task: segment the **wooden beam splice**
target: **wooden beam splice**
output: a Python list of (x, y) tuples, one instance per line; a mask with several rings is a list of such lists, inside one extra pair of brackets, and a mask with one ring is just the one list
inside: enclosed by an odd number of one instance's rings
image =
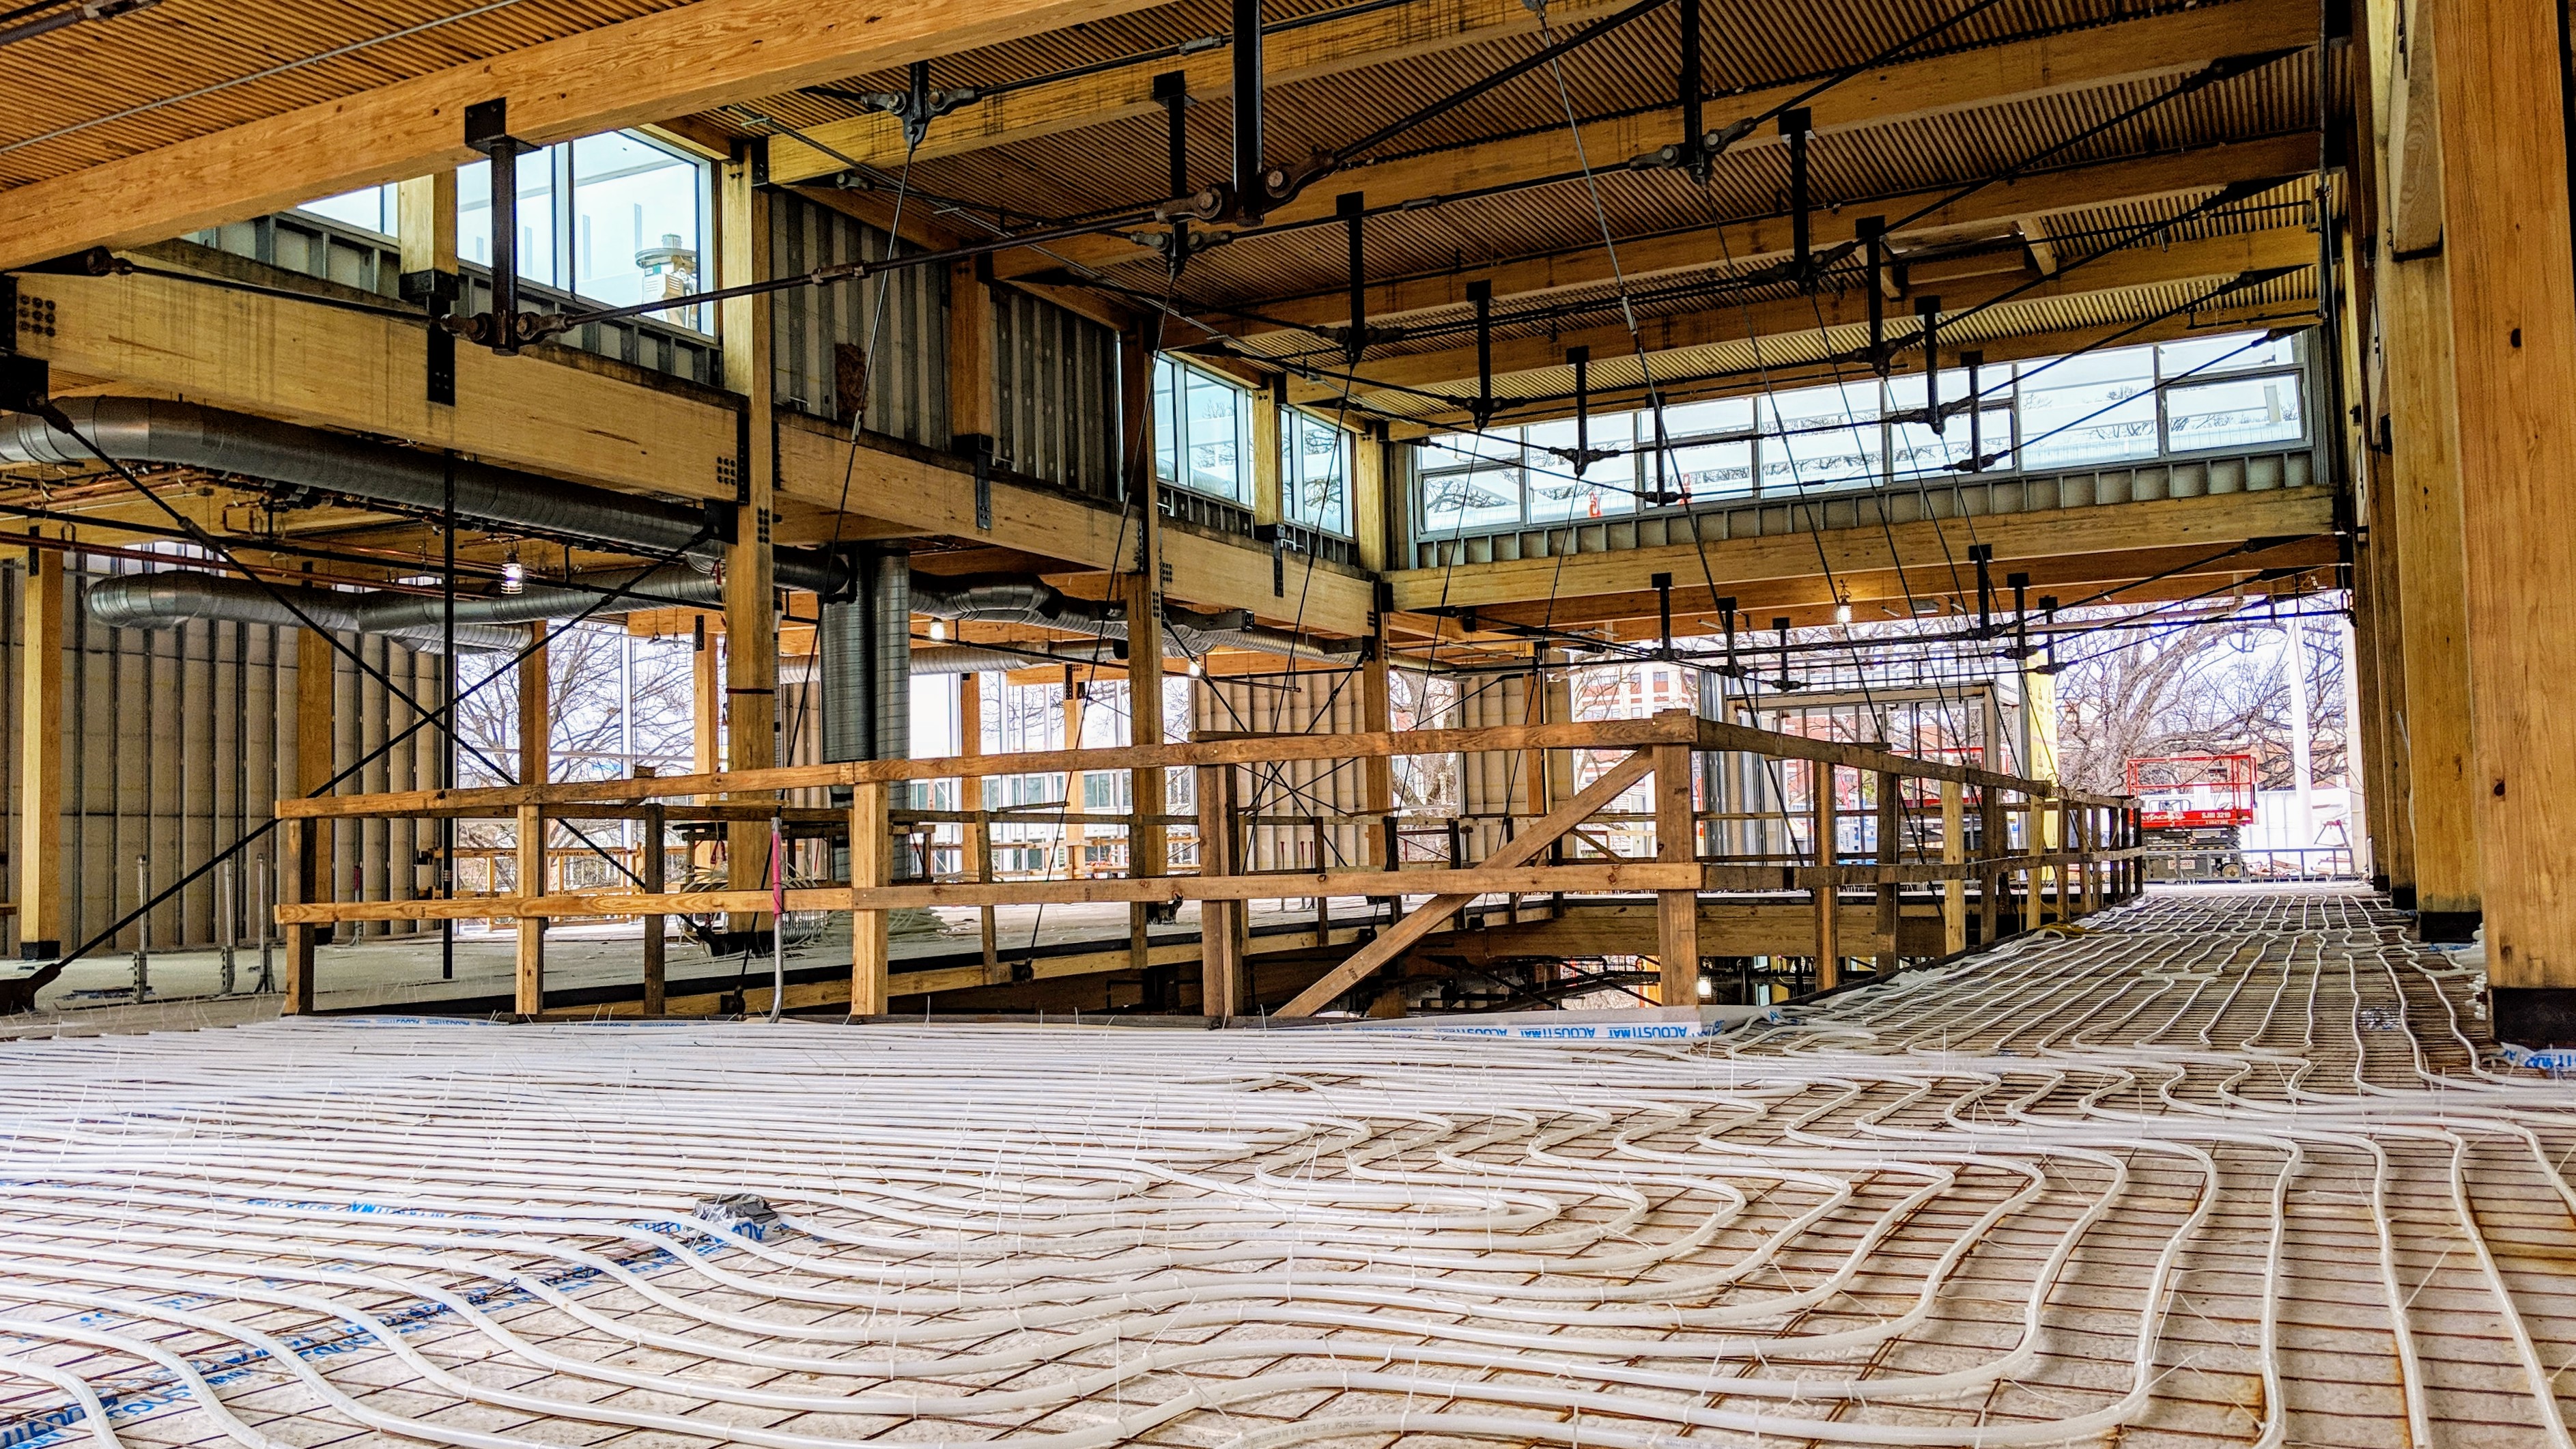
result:
[[(1447, 922), (1453, 913), (1476, 899), (1474, 894), (1436, 895), (1299, 994), (1278, 1012), (1281, 1017), (1307, 1017)], [(1611, 803), (1655, 767), (1656, 752), (1638, 749), (1566, 804), (1538, 820), (1480, 864), (1487, 868), (1518, 866), (1532, 859), (1565, 832)]]

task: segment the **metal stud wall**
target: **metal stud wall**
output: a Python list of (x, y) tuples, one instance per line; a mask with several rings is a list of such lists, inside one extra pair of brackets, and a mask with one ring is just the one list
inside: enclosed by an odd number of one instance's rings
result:
[[(69, 580), (73, 603), (66, 625), (64, 689), (67, 944), (86, 940), (138, 903), (137, 855), (147, 855), (158, 891), (271, 818), (273, 802), (295, 781), (298, 630), (198, 620), (167, 630), (122, 629), (93, 623), (77, 600), (91, 582), (137, 568), (131, 563), (90, 560), (75, 564)], [(339, 830), (330, 873), (335, 896), (406, 899), (415, 894), (417, 852), (434, 839), (415, 822), (370, 821)], [(15, 857), (20, 683), (23, 676), (22, 562), (0, 568), (0, 684), (8, 705), (0, 723), (0, 809), (7, 818), (9, 898), (21, 898), (24, 863)], [(335, 655), (335, 757), (352, 761), (416, 721), (412, 708)], [(218, 915), (212, 874), (152, 913), (151, 938), (156, 950), (212, 944)], [(437, 733), (425, 729), (342, 787), (349, 792), (425, 788), (437, 779)], [(342, 636), (418, 701), (433, 705), (439, 688), (437, 660), (379, 639)], [(275, 859), (271, 842), (243, 851), (232, 878), (245, 940), (253, 929), (254, 859)], [(138, 933), (128, 927), (106, 949), (131, 950)]]

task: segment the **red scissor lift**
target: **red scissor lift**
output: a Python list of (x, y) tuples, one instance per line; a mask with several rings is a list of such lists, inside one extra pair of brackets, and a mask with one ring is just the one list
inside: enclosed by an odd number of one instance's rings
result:
[(2245, 874), (2238, 830), (2256, 819), (2256, 761), (2251, 754), (2206, 754), (2132, 758), (2126, 764), (2126, 793), (2140, 800), (2141, 824), (2148, 844), (2172, 853), (2150, 859), (2149, 877), (2171, 879), (2238, 878)]

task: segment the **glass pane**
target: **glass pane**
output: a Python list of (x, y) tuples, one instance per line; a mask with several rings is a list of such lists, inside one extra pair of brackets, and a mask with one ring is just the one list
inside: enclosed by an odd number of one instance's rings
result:
[(1283, 442), (1289, 450), (1282, 476), (1288, 493), (1286, 504), (1292, 521), (1338, 534), (1349, 533), (1348, 478), (1346, 436), (1339, 430), (1299, 414), (1286, 414)]
[(300, 205), (296, 210), (314, 214), (350, 227), (385, 235), (394, 234), (393, 187), (378, 186), (320, 199)]
[(1423, 471), (1436, 471), (1470, 465), (1479, 461), (1496, 461), (1517, 464), (1521, 457), (1518, 429), (1497, 429), (1490, 433), (1434, 435), (1422, 460)]
[[(1945, 370), (1940, 376), (1940, 398), (1944, 413), (1938, 433), (1925, 420), (1891, 422), (1892, 476), (1899, 478), (1948, 477), (1955, 472), (1951, 465), (1964, 462), (1971, 456), (1971, 420), (1961, 405), (1969, 399), (1968, 377), (1964, 370)], [(1918, 374), (1891, 378), (1887, 384), (1891, 416), (1920, 415), (1926, 404), (1924, 379)], [(1977, 449), (1988, 456), (2010, 452), (2009, 409), (1989, 408), (1975, 429)], [(1988, 388), (1990, 401), (2009, 400), (2009, 374), (2000, 369), (1981, 372), (1979, 381)], [(1998, 459), (1987, 467), (2001, 467), (2003, 460)]]
[[(544, 284), (554, 284), (553, 147), (517, 157), (518, 269), (520, 277)], [(490, 162), (475, 162), (458, 172), (458, 239), (461, 258), (489, 267), (492, 258), (490, 231)]]
[(2020, 388), (2021, 466), (2025, 469), (2043, 469), (2154, 455), (2158, 448), (2155, 400), (2152, 392), (2154, 349), (2143, 347), (2070, 357), (2049, 365), (2023, 365)]
[(2175, 387), (2167, 395), (2169, 446), (2175, 452), (2299, 440), (2305, 436), (2298, 376), (2289, 373)]
[(1884, 462), (1878, 403), (1878, 382), (1874, 378), (1866, 382), (1799, 390), (1763, 400), (1762, 491), (1794, 492), (1825, 487), (1874, 485), (1881, 480)]
[[(701, 289), (700, 203), (703, 167), (620, 133), (583, 138), (573, 143), (573, 291), (614, 306), (685, 294)], [(662, 320), (704, 329), (697, 308), (659, 315)]]
[(2295, 361), (2294, 338), (2286, 336), (2268, 341), (2258, 333), (2236, 333), (2164, 344), (2158, 348), (2160, 377), (2170, 380), (2199, 369), (2196, 376), (2256, 368), (2293, 365)]
[[(1652, 449), (1652, 413), (1637, 414), (1639, 434), (1648, 440), (1648, 465), (1643, 475), (1677, 506), (1718, 499), (1748, 496), (1753, 492), (1753, 450), (1750, 442), (1741, 440), (1753, 430), (1754, 404), (1751, 398), (1733, 398), (1669, 407), (1664, 410), (1665, 441), (1661, 453)], [(1717, 444), (1707, 440), (1728, 436), (1739, 440)]]
[(1577, 427), (1573, 418), (1531, 425), (1524, 432), (1529, 454), (1526, 477), (1528, 522), (1547, 523), (1628, 513), (1633, 509), (1637, 462), (1629, 451), (1635, 441), (1633, 415), (1591, 418), (1584, 442), (1592, 451), (1613, 450), (1618, 456), (1595, 460), (1578, 471), (1576, 463)]
[(1186, 414), (1187, 487), (1229, 500), (1242, 501), (1240, 434), (1243, 400), (1240, 392), (1202, 373), (1184, 367), (1182, 374)]
[(1487, 467), (1422, 475), (1422, 518), (1426, 534), (1434, 537), (1514, 526), (1520, 521), (1519, 476), (1517, 468)]
[(1174, 407), (1177, 367), (1167, 359), (1157, 359), (1152, 367), (1154, 445), (1158, 478), (1165, 482), (1178, 482), (1177, 457), (1181, 441), (1177, 430), (1177, 418)]

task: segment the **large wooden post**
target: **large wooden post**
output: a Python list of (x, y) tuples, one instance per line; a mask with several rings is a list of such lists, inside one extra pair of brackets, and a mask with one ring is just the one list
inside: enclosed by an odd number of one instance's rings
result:
[(1815, 990), (1831, 990), (1840, 984), (1841, 952), (1839, 937), (1839, 883), (1836, 862), (1834, 767), (1827, 762), (1810, 762), (1812, 851), (1818, 877), (1812, 892), (1817, 942)]
[[(281, 901), (302, 904), (320, 899), (320, 867), (317, 843), (326, 828), (323, 821), (300, 817), (287, 820), (280, 829), (282, 835), (278, 891)], [(299, 922), (286, 925), (282, 931), (284, 952), (281, 1013), (286, 1015), (309, 1014), (313, 1008), (316, 926)]]
[[(1683, 744), (1656, 745), (1654, 799), (1657, 861), (1664, 864), (1691, 865), (1699, 859), (1692, 748)], [(1666, 1006), (1696, 1006), (1701, 959), (1697, 889), (1658, 891), (1658, 945), (1660, 968), (1660, 1002)]]
[(2440, 106), (2444, 257), (2448, 267), (2463, 509), (2483, 920), (2498, 1039), (2517, 1042), (2576, 1041), (2576, 861), (2563, 817), (2576, 792), (2576, 538), (2566, 514), (2576, 447), (2576, 309), (2559, 14), (2555, 8), (2510, 0), (2442, 0), (2428, 5)]
[[(1251, 394), (1251, 457), (1249, 461), (1250, 500), (1255, 525), (1275, 525), (1282, 522), (1284, 501), (1283, 406), (1285, 374), (1276, 379), (1272, 388)], [(1176, 411), (1184, 402), (1177, 397), (1174, 403)]]
[[(1964, 865), (1968, 859), (1964, 831), (1964, 788), (1958, 780), (1946, 779), (1940, 783), (1942, 820), (1943, 862), (1950, 866)], [(1961, 876), (1952, 876), (1942, 883), (1943, 955), (1956, 955), (1967, 948), (1966, 879)]]
[(2412, 750), (2408, 727), (2412, 693), (2404, 662), (2405, 604), (2399, 584), (2395, 489), (2383, 486), (2370, 490), (2364, 505), (2373, 543), (2356, 554), (2356, 569), (2368, 565), (2367, 607), (2381, 751), (2381, 769), (2376, 773), (2384, 804), (2378, 821), (2387, 834), (2376, 841), (2378, 860), (2393, 902), (2402, 910), (2416, 907)]
[[(1902, 787), (1899, 775), (1881, 771), (1876, 776), (1876, 809), (1877, 863), (1891, 867), (1899, 862), (1902, 830)], [(1898, 968), (1897, 940), (1900, 927), (1901, 902), (1897, 883), (1883, 879), (1875, 888), (1876, 932), (1874, 969), (1883, 976), (1892, 976)]]
[[(736, 467), (737, 538), (728, 551), (725, 581), (726, 751), (730, 769), (772, 767), (777, 761), (776, 720), (777, 638), (772, 535), (776, 450), (771, 298), (757, 295), (719, 303), (724, 386), (746, 399), (747, 423)], [(755, 184), (761, 166), (753, 141), (723, 165), (718, 272), (722, 285), (742, 285), (770, 275), (770, 234), (767, 194)], [(733, 890), (752, 890), (767, 883), (770, 829), (755, 819), (728, 826), (727, 884)], [(758, 913), (736, 916), (735, 929), (756, 929)]]
[(64, 555), (30, 548), (21, 582), (22, 642), (18, 753), (18, 928), (22, 960), (51, 961), (61, 956), (66, 923), (63, 833), (65, 782), (68, 776), (64, 714), (66, 574)]
[[(303, 629), (298, 631), (296, 726), (297, 751), (296, 794), (310, 796), (325, 791), (336, 772), (335, 749), (336, 657), (330, 640), (317, 630)], [(313, 820), (310, 831), (315, 873), (305, 902), (331, 899), (335, 889), (328, 873), (335, 856), (336, 826), (329, 820)], [(309, 932), (315, 944), (328, 944), (333, 938), (334, 927), (324, 923)]]
[(517, 668), (517, 782), (526, 786), (551, 783), (551, 725), (552, 721), (549, 652), (544, 624), (531, 625), (536, 647), (524, 654)]
[[(1246, 903), (1238, 901), (1201, 900), (1200, 911), (1202, 1014), (1213, 1020), (1226, 1020), (1244, 1007)], [(1239, 838), (1236, 819), (1236, 767), (1229, 765), (1197, 766), (1197, 794), (1200, 875), (1213, 878), (1240, 873)]]
[[(975, 881), (988, 884), (993, 878), (989, 822), (985, 816), (984, 779), (979, 777), (964, 782), (963, 808), (976, 813), (965, 827), (964, 836), (970, 870)], [(983, 753), (981, 673), (967, 670), (958, 676), (961, 756), (980, 757)], [(996, 908), (988, 903), (979, 908), (980, 934), (983, 963), (989, 973), (998, 965)]]
[[(853, 891), (888, 885), (891, 880), (891, 853), (888, 786), (880, 781), (853, 784), (849, 818), (849, 856)], [(885, 1014), (889, 988), (889, 948), (888, 913), (883, 909), (859, 908), (852, 911), (852, 971), (850, 1013), (854, 1019)]]
[(956, 449), (963, 452), (989, 451), (998, 437), (998, 417), (995, 303), (987, 259), (956, 262), (950, 267), (947, 359), (950, 427)]
[[(1156, 501), (1139, 509), (1137, 567), (1119, 581), (1127, 615), (1130, 743), (1138, 747), (1164, 744), (1164, 667), (1161, 586), (1161, 511)], [(1158, 817), (1167, 810), (1168, 794), (1166, 769), (1155, 765), (1130, 771), (1129, 873), (1137, 879), (1167, 874), (1167, 830)], [(1156, 909), (1142, 901), (1130, 903), (1129, 937), (1132, 968), (1140, 972), (1149, 966), (1149, 926)]]
[(1389, 515), (1389, 494), (1387, 478), (1387, 446), (1381, 424), (1371, 422), (1353, 442), (1354, 458), (1351, 501), (1353, 526), (1361, 567), (1372, 574), (1388, 570), (1392, 542)]
[(2390, 507), (2402, 634), (2398, 654), (2405, 680), (2405, 734), (2411, 850), (2419, 933), (2428, 941), (2467, 941), (2479, 925), (2480, 907), (2465, 555), (2462, 537), (2461, 478), (2457, 463), (2447, 274), (2442, 256), (2384, 260), (2378, 272), (2386, 334)]
[[(666, 981), (666, 916), (656, 914), (643, 917), (642, 971), (644, 1016), (658, 1018), (664, 1014)], [(643, 813), (643, 839), (638, 871), (643, 891), (657, 895), (667, 890), (666, 849), (667, 807), (659, 802), (647, 805)]]
[(1980, 872), (1979, 944), (1990, 945), (2000, 937), (2004, 886), (2010, 873), (1990, 863), (2007, 857), (2010, 852), (2006, 819), (2000, 790), (1992, 784), (1980, 784), (1980, 861), (1989, 862)]
[[(1066, 807), (1062, 834), (1068, 879), (1084, 879), (1088, 873), (1084, 858), (1086, 843), (1083, 792), (1085, 788), (1085, 775), (1077, 770), (1065, 774)], [(1088, 686), (1078, 684), (1067, 692), (1061, 703), (1062, 729), (1066, 750), (1082, 749), (1082, 727), (1086, 701), (1079, 690)]]
[[(515, 1014), (532, 1018), (543, 1011), (545, 921), (539, 917), (521, 914), (516, 921), (515, 984)], [(519, 893), (523, 896), (541, 896), (545, 891), (545, 848), (546, 826), (541, 806), (524, 804), (516, 810), (516, 850)]]

